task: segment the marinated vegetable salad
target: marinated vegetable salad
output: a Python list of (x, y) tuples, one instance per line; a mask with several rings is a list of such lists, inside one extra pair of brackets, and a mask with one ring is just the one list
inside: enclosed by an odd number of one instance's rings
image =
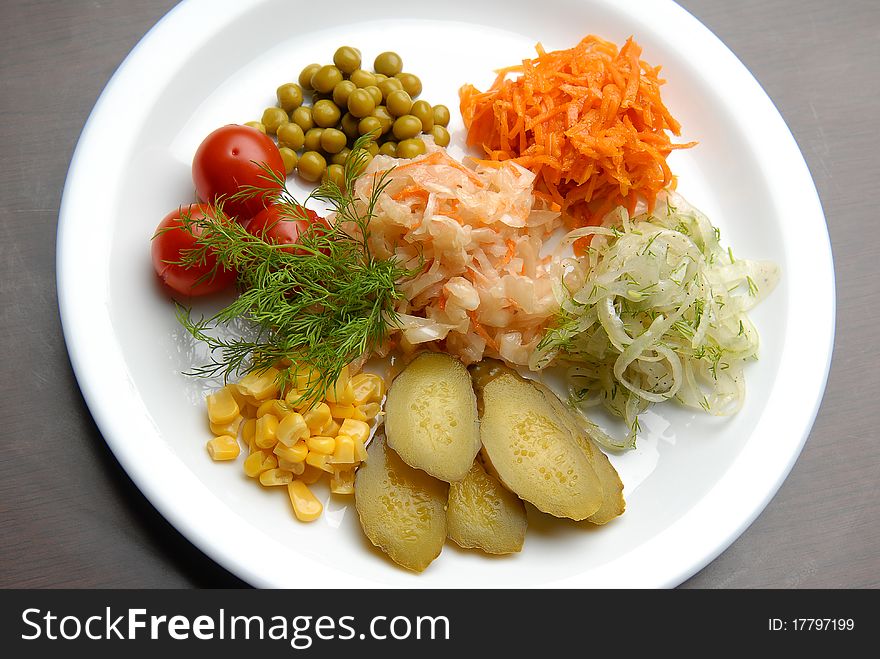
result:
[[(522, 551), (530, 515), (546, 515), (604, 525), (625, 513), (624, 484), (605, 452), (631, 450), (639, 438), (639, 417), (650, 405), (671, 400), (714, 415), (732, 415), (744, 405), (746, 363), (758, 357), (759, 334), (746, 313), (771, 292), (780, 275), (775, 264), (736, 259), (708, 218), (677, 194), (667, 155), (695, 143), (671, 143), (682, 129), (661, 100), (660, 67), (647, 64), (633, 38), (621, 46), (590, 35), (569, 50), (548, 51), (538, 44), (536, 57), (503, 69), (485, 93), (462, 81), (459, 100), (467, 141), (475, 150), (462, 162), (448, 154), (450, 109), (421, 100), (422, 82), (393, 51), (376, 54), (368, 71), (361, 51), (346, 45), (335, 50), (331, 64), (307, 64), (294, 82), (283, 82), (258, 121), (220, 127), (206, 137), (193, 156), (192, 177), (198, 199), (169, 213), (159, 224), (151, 243), (155, 272), (174, 297), (183, 300), (235, 287), (236, 298), (211, 318), (197, 318), (185, 304), (174, 302), (180, 323), (210, 350), (210, 362), (194, 365), (188, 375), (222, 377), (225, 384), (207, 397), (206, 453), (217, 462), (241, 460), (243, 472), (266, 488), (286, 487), (293, 514), (302, 523), (319, 519), (328, 497), (353, 497), (363, 533), (400, 566), (420, 573), (439, 555), (446, 541), (494, 555)], [(595, 405), (626, 421), (625, 437), (612, 437), (585, 414)], [(568, 398), (562, 401), (541, 379), (550, 366), (567, 368)], [(314, 189), (299, 201), (288, 190), (286, 177), (295, 175)], [(230, 326), (246, 330), (223, 338)]]

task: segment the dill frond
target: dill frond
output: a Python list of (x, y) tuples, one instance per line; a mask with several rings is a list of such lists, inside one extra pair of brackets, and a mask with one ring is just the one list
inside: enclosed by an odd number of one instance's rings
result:
[[(228, 379), (289, 360), (291, 365), (281, 369), (279, 385), (283, 387), (294, 379), (297, 370), (312, 366), (322, 376), (300, 395), (302, 399), (321, 398), (349, 362), (380, 347), (396, 322), (395, 306), (401, 295), (396, 285), (418, 272), (407, 269), (394, 259), (375, 258), (368, 247), (369, 225), (377, 200), (387, 184), (387, 174), (376, 176), (365, 209), (353, 197), (354, 182), (366, 166), (368, 138), (357, 141), (345, 165), (343, 188), (327, 180), (300, 203), (288, 192), (284, 180), (265, 167), (267, 187), (250, 186), (241, 190), (235, 197), (271, 194), (285, 221), (308, 219), (303, 207), (310, 198), (327, 202), (337, 214), (333, 226), (315, 222), (302, 232), (293, 251), (290, 246), (267, 243), (225, 215), (219, 203), (212, 218), (183, 218), (184, 228), (197, 238), (196, 247), (181, 253), (180, 265), (187, 266), (203, 262), (209, 253), (217, 258), (217, 267), (237, 270), (240, 295), (211, 318), (194, 320), (190, 309), (177, 305), (177, 316), (182, 326), (196, 339), (209, 347), (211, 362), (188, 371), (190, 375)], [(255, 326), (255, 338), (218, 339), (211, 331), (244, 318)]]

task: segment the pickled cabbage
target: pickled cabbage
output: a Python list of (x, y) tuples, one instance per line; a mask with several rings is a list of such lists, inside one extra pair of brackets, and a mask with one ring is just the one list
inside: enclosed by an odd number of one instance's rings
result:
[(368, 247), (379, 258), (394, 258), (409, 269), (419, 270), (415, 276), (400, 283), (401, 298), (396, 307), (395, 329), (404, 348), (424, 347), (431, 342), (444, 341), (443, 350), (460, 358), (466, 364), (478, 362), (486, 355), (503, 359), (510, 364), (526, 366), (547, 324), (559, 312), (548, 271), (551, 256), (540, 254), (544, 241), (562, 224), (559, 212), (536, 207), (533, 192), (534, 174), (512, 162), (468, 168), (428, 141), (428, 151), (424, 156), (406, 161), (383, 156), (376, 156), (355, 185), (356, 203), (366, 207), (377, 180), (386, 171), (385, 186), (377, 200), (369, 226)]

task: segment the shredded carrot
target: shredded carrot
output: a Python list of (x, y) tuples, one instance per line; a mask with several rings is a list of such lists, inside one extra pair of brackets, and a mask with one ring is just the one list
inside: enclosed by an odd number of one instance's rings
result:
[(507, 239), (505, 242), (507, 246), (507, 251), (505, 255), (500, 262), (500, 266), (505, 266), (510, 263), (516, 253), (516, 242), (511, 239)]
[(483, 326), (478, 321), (476, 312), (472, 311), (468, 311), (467, 313), (471, 320), (471, 326), (475, 333), (483, 339), (489, 347), (497, 352), (499, 347), (498, 343), (495, 340)]
[(393, 195), (392, 197), (395, 201), (399, 201), (410, 198), (416, 198), (420, 200), (425, 204), (429, 196), (429, 192), (420, 186), (416, 185), (408, 185)]
[(652, 210), (658, 193), (675, 182), (666, 159), (673, 149), (689, 148), (696, 143), (673, 144), (668, 134), (680, 135), (680, 126), (661, 101), (659, 70), (640, 59), (641, 47), (630, 37), (619, 51), (616, 45), (590, 34), (572, 49), (548, 52), (538, 43), (537, 57), (498, 71), (495, 83), (484, 93), (467, 84), (460, 89), (460, 110), (468, 131), (467, 144), (481, 148), (488, 158), (479, 162), (512, 160), (536, 173), (535, 196), (561, 208), (571, 226), (597, 225), (605, 214), (619, 204), (632, 209), (641, 197)]

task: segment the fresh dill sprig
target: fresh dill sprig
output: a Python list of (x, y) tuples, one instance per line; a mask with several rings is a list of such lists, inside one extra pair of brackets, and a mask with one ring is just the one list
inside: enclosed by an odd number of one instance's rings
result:
[(758, 295), (758, 286), (750, 276), (746, 277), (747, 282), (749, 295), (753, 297)]
[[(286, 363), (279, 373), (279, 386), (284, 389), (303, 369), (315, 368), (320, 374), (299, 397), (309, 400), (322, 397), (347, 364), (381, 346), (396, 321), (395, 304), (402, 296), (396, 285), (418, 272), (404, 268), (395, 258), (381, 259), (372, 255), (368, 243), (368, 228), (379, 196), (388, 184), (388, 172), (374, 176), (372, 189), (365, 208), (356, 202), (353, 191), (355, 181), (366, 166), (369, 137), (358, 139), (345, 165), (343, 186), (326, 180), (300, 204), (287, 190), (284, 180), (268, 168), (264, 168), (267, 187), (251, 186), (243, 188), (235, 197), (262, 195), (277, 204), (284, 222), (308, 219), (303, 206), (310, 198), (327, 202), (337, 214), (333, 225), (313, 221), (299, 236), (295, 246), (270, 243), (248, 233), (244, 227), (225, 216), (219, 203), (212, 218), (183, 218), (184, 228), (197, 237), (195, 249), (183, 250), (179, 264), (187, 267), (204, 261), (208, 254), (216, 256), (218, 267), (236, 269), (241, 295), (211, 318), (194, 319), (191, 310), (178, 305), (178, 319), (194, 338), (208, 345), (212, 362), (188, 371), (190, 375), (228, 378)], [(242, 319), (252, 322), (256, 337), (218, 338), (210, 330)]]

